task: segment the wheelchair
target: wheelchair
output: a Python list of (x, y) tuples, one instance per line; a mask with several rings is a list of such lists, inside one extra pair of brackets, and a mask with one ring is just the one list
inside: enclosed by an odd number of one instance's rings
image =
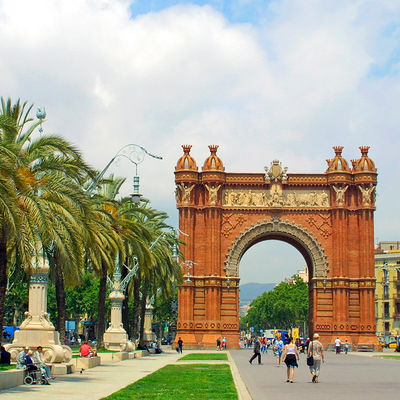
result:
[(39, 367), (33, 364), (29, 364), (26, 371), (26, 375), (24, 379), (24, 383), (28, 385), (39, 384), (45, 385), (49, 384), (47, 377), (45, 375)]

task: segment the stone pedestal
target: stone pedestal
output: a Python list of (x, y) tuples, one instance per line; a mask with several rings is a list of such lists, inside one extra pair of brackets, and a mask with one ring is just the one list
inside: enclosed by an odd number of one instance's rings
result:
[(144, 342), (152, 342), (156, 340), (156, 337), (152, 330), (153, 313), (154, 307), (149, 303), (147, 303), (146, 306), (145, 316), (144, 323)]
[(25, 314), (26, 318), (20, 326), (20, 330), (15, 332), (13, 343), (5, 346), (11, 354), (12, 361), (16, 361), (18, 354), (24, 347), (28, 346), (34, 348), (41, 345), (43, 348), (43, 361), (50, 363), (58, 363), (71, 361), (72, 356), (72, 352), (70, 348), (60, 343), (59, 334), (55, 329), (49, 318), (47, 311), (47, 300), (48, 278), (49, 266), (47, 261), (44, 257), (35, 258), (35, 268), (30, 280), (29, 293), (29, 303), (28, 310)]
[(114, 290), (111, 292), (109, 297), (111, 301), (111, 320), (110, 325), (104, 335), (103, 339), (104, 347), (109, 350), (124, 351), (130, 352), (134, 350), (134, 346), (132, 342), (128, 340), (128, 335), (123, 327), (122, 320), (122, 303), (125, 297), (119, 289), (119, 281), (114, 281)]

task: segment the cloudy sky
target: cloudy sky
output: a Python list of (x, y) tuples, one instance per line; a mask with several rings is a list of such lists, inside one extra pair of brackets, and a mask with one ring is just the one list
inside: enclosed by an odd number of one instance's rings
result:
[[(155, 206), (168, 212), (174, 225), (178, 222), (174, 201), (174, 166), (181, 153), (181, 143), (193, 144), (192, 154), (200, 168), (208, 154), (207, 144), (217, 144), (227, 171), (244, 171), (259, 172), (275, 158), (280, 159), (290, 172), (325, 172), (325, 159), (333, 157), (333, 145), (343, 145), (345, 159), (359, 158), (359, 145), (371, 145), (370, 156), (375, 160), (379, 174), (375, 235), (378, 240), (400, 240), (399, 218), (400, 174), (399, 149), (400, 105), (400, 2), (396, 0), (276, 0), (189, 1), (157, 0), (0, 0), (0, 95), (20, 98), (45, 107), (48, 115), (44, 132), (61, 134), (79, 146), (90, 163), (100, 170), (124, 144), (137, 143), (164, 157), (162, 161), (148, 158), (140, 165), (141, 191)], [(274, 282), (292, 274), (305, 263), (297, 251), (284, 244), (267, 242), (250, 249), (243, 259), (241, 277), (243, 281)], [(122, 191), (129, 194), (134, 170), (129, 161), (123, 160), (111, 170), (129, 179)]]

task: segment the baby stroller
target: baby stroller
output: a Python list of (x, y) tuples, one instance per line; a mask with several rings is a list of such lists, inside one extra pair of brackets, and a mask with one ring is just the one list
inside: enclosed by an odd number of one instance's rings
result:
[(39, 367), (33, 364), (28, 364), (27, 366), (26, 375), (24, 379), (24, 383), (29, 385), (36, 384), (48, 385), (49, 384), (48, 380), (46, 376)]

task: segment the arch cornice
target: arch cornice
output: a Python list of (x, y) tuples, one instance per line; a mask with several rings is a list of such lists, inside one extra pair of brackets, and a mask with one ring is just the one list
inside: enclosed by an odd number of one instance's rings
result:
[(226, 269), (226, 275), (230, 277), (237, 277), (240, 260), (246, 250), (255, 242), (269, 236), (278, 235), (294, 241), (304, 249), (310, 257), (312, 264), (313, 271), (312, 278), (327, 278), (328, 266), (325, 254), (322, 247), (314, 236), (304, 228), (299, 225), (289, 221), (278, 218), (274, 218), (270, 220), (261, 221), (251, 226), (242, 232), (238, 236), (229, 249), (227, 254), (225, 263)]

